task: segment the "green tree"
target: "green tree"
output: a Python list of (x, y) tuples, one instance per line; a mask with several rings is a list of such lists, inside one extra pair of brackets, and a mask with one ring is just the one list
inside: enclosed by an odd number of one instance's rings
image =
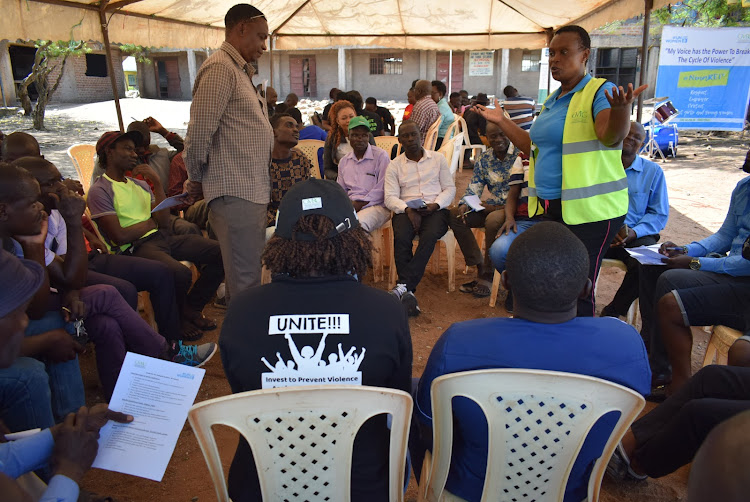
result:
[(743, 26), (750, 26), (750, 8), (743, 7), (740, 0), (728, 5), (727, 0), (685, 0), (673, 6), (670, 5), (654, 11), (653, 16), (662, 24), (702, 27)]
[[(34, 62), (30, 73), (23, 79), (19, 89), (19, 96), (26, 116), (31, 115), (33, 119), (33, 129), (43, 131), (46, 106), (61, 82), (68, 57), (80, 55), (91, 51), (84, 41), (58, 41), (38, 40), (33, 43), (36, 49)], [(37, 102), (33, 108), (29, 95), (28, 88), (33, 83), (38, 94)], [(50, 83), (49, 76), (56, 68), (60, 68), (54, 83)]]

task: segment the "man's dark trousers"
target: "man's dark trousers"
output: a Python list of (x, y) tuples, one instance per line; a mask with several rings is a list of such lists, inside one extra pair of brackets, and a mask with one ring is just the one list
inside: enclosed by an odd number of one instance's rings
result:
[[(437, 242), (448, 230), (449, 210), (441, 209), (427, 216), (423, 215), (419, 231), (415, 232), (409, 217), (404, 213), (394, 215), (392, 221), (394, 237), (394, 258), (398, 275), (398, 283), (406, 284), (407, 290), (414, 292), (424, 273), (425, 269)], [(416, 252), (412, 252), (414, 235), (420, 235)]]

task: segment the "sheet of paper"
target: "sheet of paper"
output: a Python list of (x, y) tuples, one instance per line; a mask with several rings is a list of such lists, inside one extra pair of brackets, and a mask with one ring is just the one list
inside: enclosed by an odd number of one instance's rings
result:
[(187, 413), (193, 404), (205, 373), (203, 369), (190, 367), (128, 352), (123, 364), (109, 405), (111, 409), (132, 415), (135, 420), (127, 425), (109, 421), (100, 431), (99, 448), (93, 467), (129, 474), (157, 481), (161, 481), (187, 417)]
[(426, 206), (426, 202), (421, 198), (412, 200), (406, 202), (407, 206), (414, 209), (418, 209), (422, 208)]
[(155, 207), (152, 209), (151, 213), (165, 209), (181, 205), (185, 203), (185, 199), (189, 194), (186, 192), (175, 196), (169, 197), (165, 199)]
[(656, 244), (649, 246), (643, 246), (632, 248), (626, 248), (627, 252), (640, 263), (646, 265), (666, 265), (661, 260), (666, 257), (659, 253), (660, 244)]
[(464, 196), (464, 201), (470, 206), (472, 210), (477, 211), (481, 211), (485, 209), (482, 205), (479, 197), (475, 195)]

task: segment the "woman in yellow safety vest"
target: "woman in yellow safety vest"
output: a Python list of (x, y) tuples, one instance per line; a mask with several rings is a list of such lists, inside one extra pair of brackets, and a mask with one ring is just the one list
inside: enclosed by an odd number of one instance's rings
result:
[[(571, 229), (587, 247), (590, 261), (589, 278), (594, 285), (605, 252), (622, 225), (628, 209), (627, 179), (621, 161), (621, 143), (629, 132), (631, 104), (647, 86), (633, 90), (631, 83), (626, 90), (602, 79), (590, 77), (586, 68), (590, 53), (590, 38), (586, 30), (578, 26), (564, 26), (556, 32), (549, 45), (549, 61), (551, 76), (562, 85), (547, 98), (530, 131), (521, 130), (497, 105), (493, 110), (477, 104), (476, 109), (489, 121), (496, 123), (514, 144), (530, 157), (528, 180), (528, 210), (530, 218), (537, 215), (563, 223)], [(593, 289), (578, 302), (578, 316), (591, 316), (595, 315)]]

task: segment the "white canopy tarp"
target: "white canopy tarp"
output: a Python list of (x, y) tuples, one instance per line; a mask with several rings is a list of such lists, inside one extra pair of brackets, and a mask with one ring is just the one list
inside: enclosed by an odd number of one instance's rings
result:
[[(458, 0), (247, 0), (265, 13), (274, 39), (274, 49), (308, 49), (337, 46), (383, 47), (404, 49), (457, 50), (512, 48), (540, 48), (546, 45), (548, 32), (567, 24), (578, 24), (590, 30), (617, 19), (626, 19), (644, 12), (644, 0), (483, 0), (466, 4)], [(110, 41), (117, 43), (130, 43), (148, 47), (193, 48), (217, 48), (224, 39), (223, 20), (226, 11), (241, 0), (118, 0), (106, 5)], [(0, 0), (3, 14), (0, 18), (0, 39), (102, 40), (98, 4), (91, 0)], [(666, 5), (669, 0), (654, 0), (654, 9)]]

